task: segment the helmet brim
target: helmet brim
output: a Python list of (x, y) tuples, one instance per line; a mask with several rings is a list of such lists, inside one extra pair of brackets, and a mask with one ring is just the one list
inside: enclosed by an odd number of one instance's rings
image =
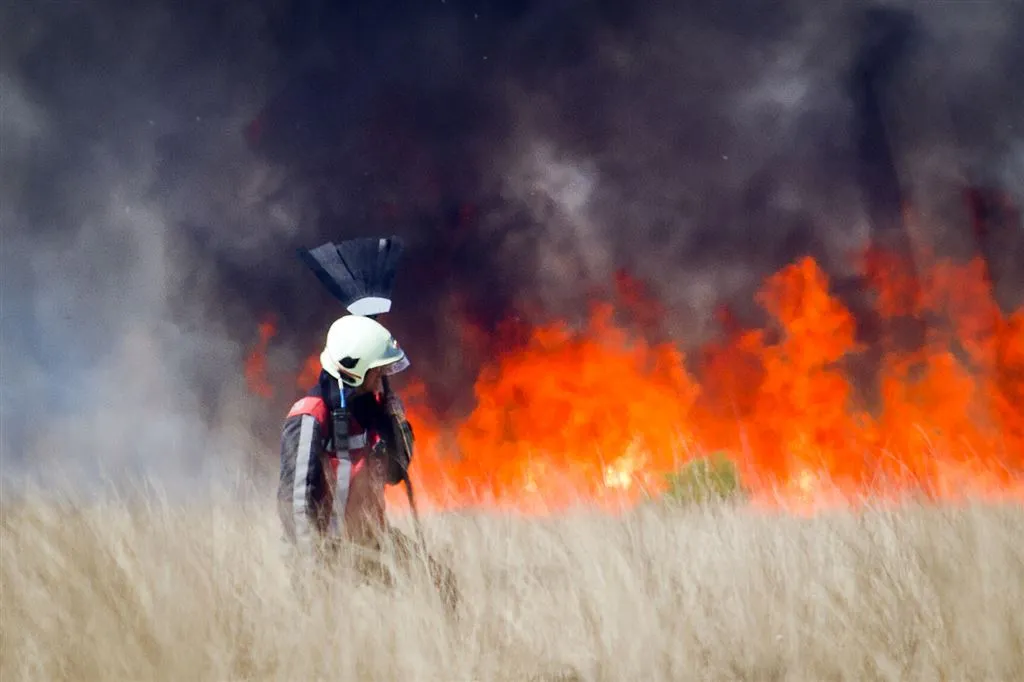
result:
[(385, 375), (391, 375), (399, 373), (408, 367), (410, 363), (405, 353), (397, 344), (393, 344), (387, 350), (379, 359), (368, 365), (368, 369), (377, 368), (384, 368)]
[(404, 355), (398, 360), (389, 365), (385, 366), (385, 375), (390, 376), (402, 372), (410, 366), (410, 362), (407, 356)]

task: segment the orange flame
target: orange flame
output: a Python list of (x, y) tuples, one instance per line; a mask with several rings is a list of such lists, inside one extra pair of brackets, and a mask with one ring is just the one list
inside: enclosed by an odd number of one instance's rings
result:
[(319, 352), (308, 357), (305, 361), (303, 366), (296, 379), (296, 387), (304, 391), (317, 382), (322, 369)]
[[(595, 302), (582, 329), (558, 322), (526, 330), (516, 325), (516, 342), (487, 343), (488, 348), (505, 348), (487, 361), (474, 383), (475, 409), (458, 424), (443, 424), (427, 403), (423, 384), (415, 381), (401, 390), (417, 437), (412, 475), (420, 503), (431, 509), (483, 504), (537, 514), (581, 502), (615, 509), (663, 489), (666, 475), (704, 453), (724, 452), (735, 464), (754, 505), (802, 511), (855, 502), (866, 496), (894, 500), (909, 493), (950, 501), (977, 494), (992, 499), (1024, 499), (1024, 308), (1006, 316), (995, 304), (983, 260), (960, 263), (929, 258), (912, 278), (905, 263), (890, 255), (869, 251), (862, 262), (879, 321), (878, 405), (863, 405), (849, 362), (869, 350), (857, 341), (854, 314), (831, 292), (829, 279), (812, 258), (800, 259), (767, 279), (756, 298), (772, 320), (764, 329), (741, 329), (729, 323), (725, 338), (694, 353), (696, 371), (687, 370), (685, 354), (670, 341), (657, 340), (660, 309), (628, 275), (617, 275), (617, 303)], [(915, 347), (902, 342), (894, 321), (914, 320), (928, 331)], [(402, 508), (404, 491), (391, 489), (388, 498)], [(485, 345), (472, 328), (467, 331), (477, 350)]]
[(271, 338), (275, 335), (277, 330), (274, 321), (268, 318), (261, 322), (258, 327), (259, 339), (255, 346), (249, 352), (244, 362), (244, 374), (250, 391), (264, 398), (270, 398), (273, 394), (273, 389), (267, 377), (267, 365), (266, 354)]
[[(475, 384), (476, 407), (462, 423), (445, 427), (434, 420), (428, 406), (410, 399), (409, 413), (418, 437), (413, 480), (435, 507), (484, 503), (530, 512), (563, 508), (577, 501), (610, 506), (632, 502), (662, 487), (664, 476), (703, 452), (725, 451), (736, 464), (755, 504), (809, 511), (828, 505), (853, 502), (867, 495), (895, 498), (913, 492), (937, 499), (959, 499), (970, 494), (1024, 500), (1024, 333), (1024, 309), (1005, 317), (995, 305), (982, 261), (934, 263), (915, 285), (896, 263), (872, 252), (865, 260), (868, 281), (877, 294), (876, 311), (883, 320), (905, 315), (928, 323), (931, 333), (919, 349), (900, 349), (893, 332), (881, 335), (880, 404), (873, 412), (860, 405), (846, 362), (866, 350), (855, 341), (854, 315), (829, 291), (829, 279), (811, 258), (801, 259), (767, 279), (756, 299), (773, 319), (769, 329), (733, 330), (726, 340), (701, 349), (699, 379), (685, 369), (685, 355), (671, 343), (649, 344), (645, 336), (616, 323), (612, 304), (593, 304), (589, 324), (579, 331), (558, 323), (534, 329), (525, 345), (488, 362)], [(625, 302), (645, 314), (655, 309), (629, 286)], [(637, 323), (649, 328), (652, 315), (643, 314)]]

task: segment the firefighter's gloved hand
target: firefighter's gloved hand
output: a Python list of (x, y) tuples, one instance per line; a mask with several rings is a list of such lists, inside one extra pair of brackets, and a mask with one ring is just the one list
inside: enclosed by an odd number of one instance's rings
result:
[(383, 447), (383, 442), (380, 443), (381, 448), (381, 455), (387, 457), (387, 479), (389, 484), (393, 485), (399, 483), (406, 477), (411, 462), (412, 452), (412, 428), (407, 420), (395, 421), (395, 428), (400, 429), (403, 433), (396, 433), (396, 442), (390, 447)]
[(404, 449), (392, 446), (380, 440), (374, 447), (371, 455), (383, 461), (385, 468), (385, 477), (387, 485), (395, 485), (403, 481), (406, 475), (408, 468), (408, 459), (403, 455)]

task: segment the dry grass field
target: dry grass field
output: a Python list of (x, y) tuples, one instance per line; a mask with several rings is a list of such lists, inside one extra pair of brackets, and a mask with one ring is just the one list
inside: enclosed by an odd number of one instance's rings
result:
[(429, 543), (454, 566), (465, 598), (458, 621), (450, 621), (426, 581), (414, 575), (390, 589), (358, 581), (345, 569), (296, 589), (279, 546), (273, 507), (249, 510), (236, 506), (172, 505), (166, 502), (9, 503), (2, 509), (0, 679), (101, 681), (358, 680), (930, 680), (1024, 680), (1024, 510), (1019, 506), (911, 507), (825, 514), (811, 519), (777, 516), (726, 506), (683, 509), (651, 504), (619, 517), (580, 513), (540, 520), (481, 514), (435, 516), (425, 520)]

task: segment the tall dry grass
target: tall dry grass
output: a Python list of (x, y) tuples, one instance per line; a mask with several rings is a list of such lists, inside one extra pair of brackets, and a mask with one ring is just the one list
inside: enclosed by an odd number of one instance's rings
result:
[(729, 507), (689, 509), (649, 506), (617, 518), (581, 513), (545, 520), (466, 514), (426, 519), (428, 542), (456, 569), (465, 598), (459, 622), (450, 622), (432, 590), (416, 576), (390, 589), (358, 582), (347, 572), (295, 588), (279, 544), (272, 502), (252, 513), (238, 507), (167, 504), (21, 502), (2, 509), (2, 594), (0, 680), (19, 680), (444, 680), (1024, 680), (1024, 511), (1021, 507), (907, 508), (836, 513), (808, 519), (771, 516)]

